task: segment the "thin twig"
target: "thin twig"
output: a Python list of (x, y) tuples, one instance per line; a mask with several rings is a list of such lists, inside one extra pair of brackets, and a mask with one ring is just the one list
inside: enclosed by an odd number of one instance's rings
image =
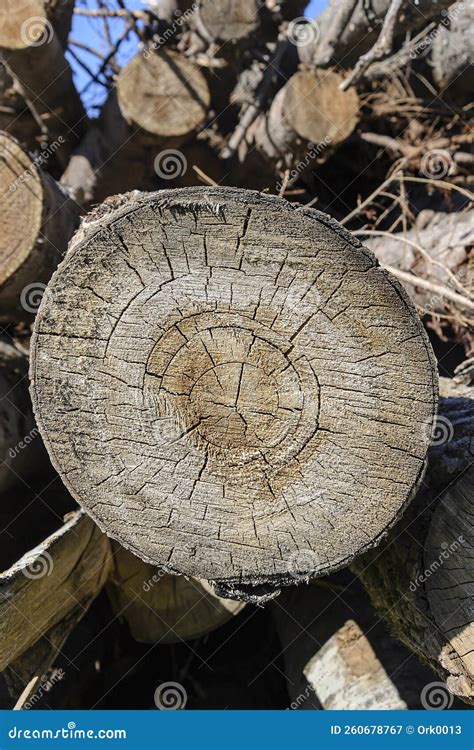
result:
[(360, 57), (353, 70), (343, 82), (340, 86), (341, 90), (345, 90), (351, 85), (357, 82), (363, 75), (371, 63), (389, 55), (392, 52), (395, 29), (399, 13), (405, 0), (391, 0), (391, 2), (384, 19), (379, 37), (371, 49), (366, 53)]

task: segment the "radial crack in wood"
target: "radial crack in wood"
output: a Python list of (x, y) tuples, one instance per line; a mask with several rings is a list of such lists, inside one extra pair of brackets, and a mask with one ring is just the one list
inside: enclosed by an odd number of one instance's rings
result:
[(100, 207), (76, 236), (41, 305), (32, 350), (32, 390), (38, 422), (53, 461), (70, 490), (106, 532), (143, 559), (171, 571), (228, 584), (290, 583), (298, 576), (318, 575), (342, 566), (379, 541), (401, 513), (423, 474), (437, 392), (433, 355), (419, 319), (402, 287), (377, 265), (374, 257), (327, 215), (298, 208), (279, 198), (228, 188), (192, 188), (126, 197), (118, 208)]

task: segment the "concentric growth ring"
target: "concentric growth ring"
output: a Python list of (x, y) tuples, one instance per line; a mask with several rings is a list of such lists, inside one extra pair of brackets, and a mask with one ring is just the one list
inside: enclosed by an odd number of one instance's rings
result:
[(433, 416), (436, 397), (431, 352), (416, 314), (397, 282), (378, 267), (373, 257), (327, 216), (296, 208), (280, 199), (232, 189), (191, 189), (131, 197), (107, 214), (104, 208), (83, 228), (53, 280), (37, 319), (33, 358), (33, 393), (38, 420), (53, 461), (73, 494), (106, 532), (144, 559), (173, 571), (226, 583), (284, 583), (340, 567), (376, 541), (397, 517), (422, 474), (429, 437), (421, 426)]

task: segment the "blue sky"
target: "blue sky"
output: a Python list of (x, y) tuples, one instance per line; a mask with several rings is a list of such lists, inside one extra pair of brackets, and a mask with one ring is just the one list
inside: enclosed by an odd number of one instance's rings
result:
[[(108, 53), (108, 45), (104, 42), (102, 22), (98, 19), (75, 15), (71, 34), (71, 38), (103, 53)], [(93, 83), (83, 95), (84, 104), (92, 116), (98, 112), (93, 108), (99, 106), (105, 95), (105, 89)], [(79, 91), (82, 92), (90, 77), (80, 66), (70, 53), (68, 58), (73, 70), (75, 81)], [(135, 35), (131, 33), (129, 39), (122, 44), (118, 57), (118, 61), (121, 66), (135, 53), (137, 41)], [(90, 69), (95, 72), (100, 68), (101, 60), (96, 56), (76, 47), (72, 46), (72, 50), (84, 63)], [(311, 0), (306, 11), (308, 17), (316, 17), (327, 3), (327, 0)], [(114, 38), (121, 33), (125, 22), (121, 19), (115, 19), (110, 22), (111, 33)], [(147, 4), (139, 0), (127, 0), (127, 7), (131, 9), (143, 9)], [(115, 2), (110, 2), (110, 7), (117, 7)]]

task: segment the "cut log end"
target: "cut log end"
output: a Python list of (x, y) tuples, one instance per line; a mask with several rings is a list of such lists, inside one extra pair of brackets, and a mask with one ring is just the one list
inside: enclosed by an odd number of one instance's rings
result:
[(327, 139), (330, 145), (337, 145), (346, 139), (353, 131), (359, 119), (359, 98), (354, 88), (343, 92), (339, 87), (343, 80), (342, 76), (333, 71), (300, 71), (291, 77), (286, 87), (284, 114), (286, 121), (301, 138), (317, 144)]
[(0, 47), (11, 50), (18, 49), (24, 49), (31, 46), (35, 46), (47, 40), (49, 32), (49, 24), (42, 0), (23, 0), (19, 2), (15, 0), (0, 0)]
[(255, 33), (259, 26), (262, 3), (258, 0), (210, 0), (200, 0), (199, 9), (200, 19), (211, 39), (223, 41), (237, 41), (248, 37)]
[(22, 149), (18, 143), (5, 133), (0, 133), (0, 188), (2, 196), (2, 212), (0, 222), (0, 287), (15, 273), (32, 251), (37, 243), (43, 216), (43, 186), (38, 169), (34, 163)]
[(157, 52), (144, 53), (137, 56), (122, 70), (118, 78), (117, 87), (120, 108), (124, 117), (130, 124), (141, 127), (144, 132), (158, 138), (171, 139), (192, 133), (205, 119), (210, 102), (210, 94), (206, 80), (196, 65), (177, 53), (163, 49)]
[(422, 474), (436, 398), (431, 350), (417, 315), (396, 281), (378, 268), (373, 257), (326, 215), (296, 210), (284, 200), (228, 188), (192, 188), (131, 197), (118, 209), (89, 225), (75, 240), (42, 305), (37, 322), (32, 357), (33, 393), (38, 421), (53, 460), (71, 490), (104, 530), (146, 561), (173, 571), (215, 581), (247, 583), (290, 582), (342, 566), (377, 541), (399, 514)]

